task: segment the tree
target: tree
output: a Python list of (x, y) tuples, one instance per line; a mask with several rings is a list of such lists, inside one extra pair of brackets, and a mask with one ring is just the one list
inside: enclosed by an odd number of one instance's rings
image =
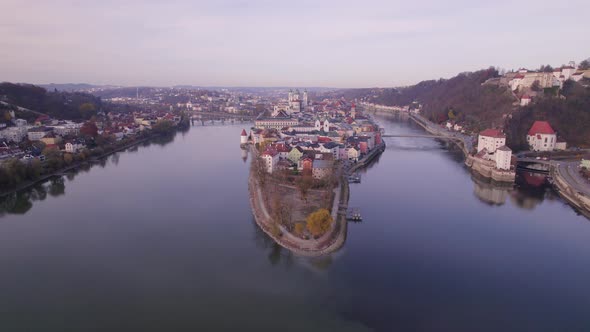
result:
[(305, 229), (305, 224), (303, 223), (296, 223), (295, 226), (294, 231), (296, 235), (301, 236), (303, 233)]
[(309, 215), (306, 219), (306, 223), (308, 231), (315, 237), (319, 237), (329, 230), (330, 227), (333, 222), (330, 212), (326, 209), (319, 209)]
[(312, 187), (313, 185), (313, 181), (312, 177), (308, 175), (303, 175), (305, 176), (301, 176), (297, 181), (296, 184), (300, 192), (301, 196), (303, 200), (307, 201), (307, 195), (309, 191)]
[(80, 114), (82, 118), (87, 119), (88, 119), (95, 114), (96, 109), (95, 105), (89, 102), (88, 102), (81, 104), (79, 107)]
[(545, 73), (550, 72), (548, 73), (552, 72), (553, 72), (553, 67), (550, 65), (541, 65), (539, 69), (540, 72), (547, 72)]
[(88, 121), (84, 123), (80, 129), (80, 133), (83, 135), (92, 137), (96, 137), (98, 134), (98, 129), (95, 123), (91, 121)]
[(171, 121), (167, 120), (159, 120), (152, 128), (153, 132), (157, 134), (169, 134), (173, 132), (174, 130), (174, 125)]
[(72, 154), (68, 153), (64, 154), (63, 158), (65, 163), (69, 165), (70, 164), (73, 162), (73, 158)]
[(531, 90), (536, 91), (537, 91), (537, 92), (542, 90), (540, 84), (539, 80), (535, 80), (531, 86)]

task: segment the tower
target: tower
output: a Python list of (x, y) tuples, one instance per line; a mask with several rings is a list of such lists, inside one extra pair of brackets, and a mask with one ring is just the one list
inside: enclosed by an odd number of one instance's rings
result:
[(305, 108), (308, 104), (308, 95), (307, 90), (304, 90), (303, 95), (303, 101), (302, 106)]
[(241, 133), (240, 142), (241, 145), (247, 144), (248, 140), (248, 136), (244, 128)]
[(351, 110), (351, 118), (354, 119), (356, 118), (356, 107), (355, 103), (352, 103)]

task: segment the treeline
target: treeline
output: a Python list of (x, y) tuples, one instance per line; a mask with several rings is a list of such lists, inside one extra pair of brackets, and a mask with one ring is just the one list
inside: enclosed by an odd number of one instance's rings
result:
[(536, 100), (531, 104), (514, 113), (512, 119), (507, 122), (506, 127), (507, 138), (509, 146), (515, 150), (522, 150), (527, 148), (526, 135), (535, 120), (545, 120), (549, 122), (560, 138), (564, 139), (569, 146), (590, 147), (590, 104), (590, 88), (585, 87), (580, 84), (570, 80), (565, 82), (560, 97), (548, 94)]
[[(99, 110), (104, 106), (100, 98), (86, 93), (76, 92), (71, 92), (49, 91), (39, 86), (24, 84), (16, 84), (4, 82), (0, 84), (0, 98), (3, 98), (6, 102), (49, 115), (51, 117), (59, 119), (82, 120), (90, 119)], [(30, 113), (19, 116), (28, 120), (35, 119), (37, 115)]]

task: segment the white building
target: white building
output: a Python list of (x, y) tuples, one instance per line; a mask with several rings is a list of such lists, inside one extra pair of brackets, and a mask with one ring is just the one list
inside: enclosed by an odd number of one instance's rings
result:
[(65, 145), (65, 151), (71, 153), (76, 153), (80, 150), (85, 148), (85, 145), (81, 143), (77, 142), (67, 142)]
[(556, 134), (555, 132), (547, 121), (535, 121), (533, 125), (529, 131), (527, 137), (527, 141), (531, 150), (536, 151), (554, 151), (557, 140)]
[(27, 128), (25, 127), (8, 127), (8, 128), (1, 130), (0, 131), (0, 139), (6, 140), (6, 141), (18, 143), (22, 141), (27, 135)]
[(29, 129), (27, 134), (30, 141), (37, 141), (44, 137), (51, 132), (52, 132), (52, 128), (42, 127), (36, 127)]
[(18, 127), (23, 127), (27, 125), (27, 121), (24, 119), (17, 119), (13, 120), (14, 124)]
[(279, 130), (286, 127), (293, 127), (298, 125), (299, 123), (298, 119), (287, 117), (276, 117), (274, 118), (259, 119), (255, 120), (255, 127), (262, 129), (274, 128)]
[(329, 126), (330, 124), (328, 120), (320, 121), (318, 118), (315, 123), (315, 129), (319, 131), (322, 130), (327, 133), (328, 131), (329, 133)]
[(520, 102), (520, 106), (528, 106), (526, 105), (530, 104), (531, 100), (532, 100), (530, 96), (526, 95), (525, 95), (521, 98)]
[(487, 152), (491, 154), (495, 152), (498, 148), (506, 144), (506, 135), (499, 130), (495, 129), (486, 129), (480, 133), (478, 137), (478, 141), (477, 152), (481, 151), (485, 148)]
[(248, 136), (244, 128), (241, 133), (240, 142), (240, 144), (247, 144), (248, 140)]
[(279, 160), (279, 155), (276, 151), (272, 150), (267, 150), (261, 154), (261, 157), (263, 161), (266, 172), (272, 174), (275, 168), (275, 167)]
[(497, 147), (495, 154), (496, 168), (502, 170), (510, 170), (511, 163), (512, 151), (511, 149), (504, 145), (498, 148)]

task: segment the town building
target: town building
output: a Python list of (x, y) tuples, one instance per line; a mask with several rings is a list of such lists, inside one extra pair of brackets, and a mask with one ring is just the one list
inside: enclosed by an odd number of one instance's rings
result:
[(279, 130), (283, 128), (297, 126), (299, 123), (298, 119), (289, 117), (278, 116), (276, 117), (268, 118), (264, 118), (255, 120), (255, 127), (261, 129), (277, 129)]
[(487, 150), (487, 153), (492, 154), (500, 147), (506, 145), (506, 137), (504, 133), (497, 129), (487, 129), (483, 131), (478, 135), (478, 140), (477, 151), (478, 153), (485, 149)]
[(495, 154), (496, 168), (500, 170), (510, 170), (511, 165), (512, 151), (511, 149), (504, 145), (498, 148), (497, 147)]
[(265, 150), (261, 155), (266, 172), (272, 174), (275, 168), (275, 167), (279, 160), (279, 155), (277, 151), (273, 150)]
[(52, 132), (52, 128), (41, 126), (39, 127), (34, 127), (28, 130), (27, 134), (30, 141), (39, 141), (39, 140), (47, 135)]
[(246, 131), (245, 130), (244, 128), (241, 133), (240, 142), (240, 144), (244, 145), (247, 144), (248, 140), (248, 136)]
[(557, 135), (553, 129), (547, 121), (535, 121), (528, 133), (527, 137), (527, 141), (531, 150), (536, 151), (554, 151), (557, 140)]
[(25, 127), (9, 127), (2, 130), (0, 130), (0, 138), (9, 142), (19, 143), (20, 142), (27, 136), (27, 128)]

